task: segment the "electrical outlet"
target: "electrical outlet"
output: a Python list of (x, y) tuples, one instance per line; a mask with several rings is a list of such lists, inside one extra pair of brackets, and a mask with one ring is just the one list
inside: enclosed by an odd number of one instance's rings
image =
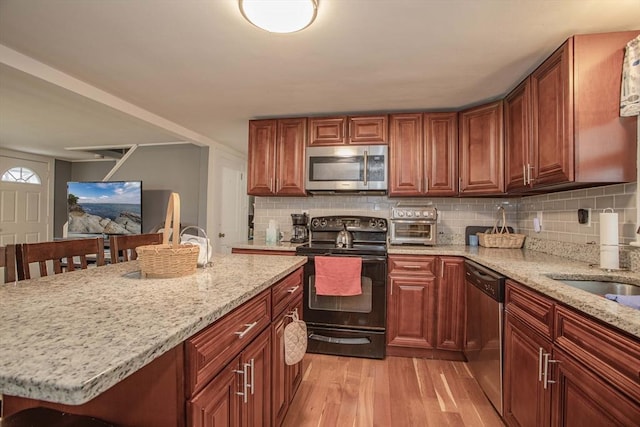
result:
[(591, 208), (585, 208), (581, 209), (578, 209), (578, 223), (587, 227), (591, 227)]

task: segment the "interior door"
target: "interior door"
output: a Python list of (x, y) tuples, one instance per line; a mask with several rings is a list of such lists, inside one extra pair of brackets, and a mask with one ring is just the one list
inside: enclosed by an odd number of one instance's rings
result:
[[(0, 155), (0, 246), (12, 243), (31, 243), (49, 240), (52, 235), (52, 212), (53, 208), (51, 195), (52, 171), (52, 159), (43, 158), (40, 160), (29, 155), (22, 157), (18, 153), (14, 154)], [(23, 179), (29, 177), (32, 173), (38, 176), (24, 183)], [(12, 171), (6, 175), (6, 171)], [(13, 168), (23, 168), (17, 170)]]
[(212, 161), (210, 161), (209, 180), (212, 190), (208, 199), (212, 202), (208, 210), (214, 214), (208, 218), (207, 230), (212, 230), (210, 237), (215, 252), (230, 253), (232, 244), (248, 240), (248, 197), (246, 193), (246, 160), (218, 150), (211, 150)]

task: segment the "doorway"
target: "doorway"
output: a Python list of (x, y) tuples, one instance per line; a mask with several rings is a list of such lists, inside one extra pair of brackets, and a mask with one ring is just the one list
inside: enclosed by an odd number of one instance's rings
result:
[(209, 180), (212, 190), (208, 208), (209, 213), (207, 221), (207, 230), (213, 230), (213, 234), (210, 238), (215, 252), (222, 253), (230, 253), (233, 244), (246, 241), (248, 237), (248, 197), (246, 193), (246, 160), (229, 153), (220, 150), (210, 149), (211, 156)]
[(53, 159), (21, 153), (0, 150), (0, 245), (5, 245), (13, 243), (32, 243), (51, 240), (53, 228), (52, 220), (53, 216)]

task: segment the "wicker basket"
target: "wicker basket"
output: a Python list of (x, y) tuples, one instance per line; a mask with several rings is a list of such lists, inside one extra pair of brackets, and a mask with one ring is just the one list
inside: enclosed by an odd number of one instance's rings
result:
[[(178, 193), (172, 193), (169, 200), (163, 232), (163, 240), (162, 244), (156, 245), (146, 245), (136, 248), (141, 269), (142, 277), (155, 278), (172, 278), (188, 276), (196, 272), (199, 249), (197, 245), (179, 243), (180, 205), (180, 201)], [(172, 241), (170, 245), (169, 241), (170, 234), (172, 234)], [(170, 227), (173, 221), (173, 228)]]
[[(520, 248), (523, 246), (525, 235), (523, 234), (510, 233), (506, 224), (506, 214), (503, 207), (499, 207), (497, 219), (492, 230), (484, 233), (475, 233), (478, 237), (480, 246), (490, 248)], [(499, 224), (502, 220), (502, 225), (499, 230)]]

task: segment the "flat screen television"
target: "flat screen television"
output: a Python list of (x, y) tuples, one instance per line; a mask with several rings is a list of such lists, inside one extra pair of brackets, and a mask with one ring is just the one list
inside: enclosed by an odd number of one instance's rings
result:
[(106, 181), (104, 182), (67, 182), (67, 191), (68, 235), (85, 235), (138, 234), (142, 233), (142, 181)]

